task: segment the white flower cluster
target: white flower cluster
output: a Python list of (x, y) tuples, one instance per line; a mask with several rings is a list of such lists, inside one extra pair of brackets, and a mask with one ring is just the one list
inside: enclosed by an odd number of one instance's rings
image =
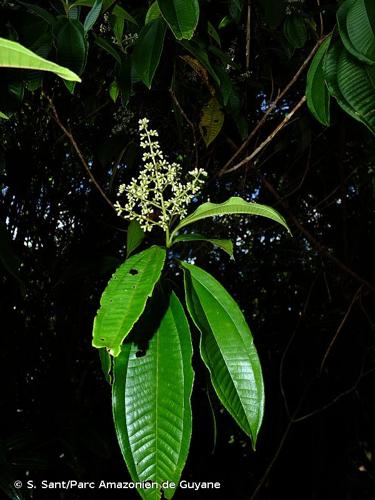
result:
[(115, 207), (118, 214), (129, 220), (137, 220), (144, 231), (149, 231), (155, 226), (161, 227), (168, 235), (171, 224), (176, 217), (184, 217), (187, 213), (186, 208), (200, 188), (204, 182), (203, 178), (208, 174), (201, 168), (196, 168), (187, 173), (191, 178), (187, 183), (181, 183), (181, 167), (176, 163), (169, 163), (164, 157), (157, 139), (158, 131), (148, 129), (149, 120), (146, 118), (139, 120), (140, 142), (141, 147), (146, 150), (143, 154), (144, 167), (137, 178), (133, 178), (128, 185), (122, 184), (119, 188), (119, 195), (126, 193), (127, 203), (123, 206), (117, 201)]

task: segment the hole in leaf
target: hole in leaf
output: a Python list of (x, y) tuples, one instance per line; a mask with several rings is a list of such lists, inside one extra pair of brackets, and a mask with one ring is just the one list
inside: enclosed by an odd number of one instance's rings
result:
[(135, 269), (132, 269), (129, 271), (131, 275), (136, 275), (140, 272), (139, 271)]
[(139, 350), (138, 352), (137, 350), (136, 356), (137, 358), (144, 357), (146, 353), (146, 351), (144, 350)]

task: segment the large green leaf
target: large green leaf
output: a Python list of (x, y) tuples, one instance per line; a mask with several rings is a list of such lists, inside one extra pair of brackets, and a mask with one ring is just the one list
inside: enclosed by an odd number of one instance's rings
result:
[[(121, 353), (114, 361), (113, 402), (113, 412), (116, 431), (121, 450), (133, 481), (151, 481), (161, 485), (166, 481), (173, 482), (177, 485), (188, 454), (192, 430), (191, 397), (194, 375), (192, 367), (192, 346), (188, 323), (182, 307), (177, 297), (172, 293), (169, 306), (157, 330), (150, 339), (145, 353), (139, 353), (139, 348), (136, 342), (123, 344)], [(137, 490), (143, 498), (149, 500), (156, 500), (162, 496), (159, 488)], [(175, 490), (171, 488), (163, 490), (166, 499), (172, 498)]]
[(39, 56), (23, 46), (16, 42), (0, 38), (0, 67), (4, 67), (28, 69), (53, 72), (60, 77), (66, 80), (80, 82), (81, 80), (78, 75), (69, 69), (58, 65)]
[(181, 220), (172, 233), (171, 238), (179, 230), (188, 225), (209, 217), (225, 215), (237, 215), (242, 214), (257, 215), (265, 217), (275, 221), (283, 225), (289, 232), (289, 229), (285, 220), (276, 210), (268, 206), (255, 203), (249, 203), (239, 197), (232, 197), (225, 202), (217, 204), (209, 202), (200, 205), (192, 214)]
[(348, 7), (346, 19), (346, 26), (348, 35), (351, 43), (355, 50), (366, 59), (375, 63), (375, 4), (374, 0), (357, 0)]
[(203, 235), (197, 234), (181, 234), (174, 238), (172, 244), (183, 242), (207, 242), (221, 249), (227, 253), (233, 259), (233, 244), (231, 240), (225, 239), (217, 239), (209, 238)]
[(307, 77), (307, 86), (306, 90), (307, 104), (311, 112), (320, 123), (326, 126), (330, 125), (330, 95), (324, 79), (323, 63), (324, 57), (330, 42), (330, 38), (327, 38), (322, 44), (312, 60)]
[(157, 68), (159, 64), (164, 44), (164, 40), (166, 31), (166, 24), (162, 18), (158, 18), (144, 26), (136, 43), (133, 54), (133, 66), (138, 76), (148, 88), (150, 88)]
[(87, 55), (87, 43), (84, 29), (82, 24), (78, 20), (74, 19), (60, 18), (54, 27), (54, 31), (56, 40), (58, 61), (65, 66), (67, 66), (78, 74), (81, 75), (85, 67)]
[(162, 15), (174, 34), (175, 38), (179, 40), (184, 39), (191, 39), (197, 26), (199, 18), (199, 4), (198, 0), (157, 0)]
[(98, 348), (107, 347), (113, 356), (117, 356), (120, 352), (122, 343), (144, 310), (147, 300), (152, 294), (155, 284), (159, 279), (165, 258), (165, 249), (157, 246), (152, 247), (127, 259), (116, 271), (109, 282), (101, 298), (100, 308), (94, 321), (93, 332), (93, 346)]
[(264, 391), (262, 374), (260, 362), (255, 348), (250, 330), (240, 309), (233, 299), (217, 280), (213, 278), (210, 274), (196, 266), (182, 263), (185, 273), (185, 289), (187, 306), (191, 317), (201, 333), (201, 342), (200, 346), (202, 358), (210, 372), (212, 384), (221, 402), (246, 434), (250, 436), (254, 447), (262, 421), (264, 408)]
[(347, 15), (350, 9), (357, 0), (346, 0), (342, 4), (337, 11), (337, 23), (339, 31), (340, 37), (346, 49), (355, 57), (361, 61), (370, 64), (374, 64), (374, 62), (365, 55), (357, 50), (352, 43), (348, 33), (347, 22)]
[(323, 65), (324, 77), (330, 94), (335, 98), (342, 109), (356, 120), (361, 121), (360, 117), (356, 114), (354, 110), (344, 98), (338, 86), (337, 77), (337, 69), (339, 57), (342, 50), (345, 50), (339, 40), (333, 40), (332, 39), (324, 58)]
[(346, 50), (342, 50), (339, 56), (337, 68), (337, 78), (338, 86), (344, 98), (353, 109), (363, 123), (375, 134), (375, 66), (370, 66), (359, 62), (352, 57)]

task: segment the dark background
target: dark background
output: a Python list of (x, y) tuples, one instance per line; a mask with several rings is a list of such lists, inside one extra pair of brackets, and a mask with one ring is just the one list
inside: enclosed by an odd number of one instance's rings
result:
[[(221, 481), (220, 491), (198, 493), (178, 491), (174, 498), (289, 499), (371, 500), (375, 494), (374, 304), (373, 300), (374, 168), (375, 149), (372, 135), (333, 104), (331, 127), (324, 129), (304, 107), (256, 161), (221, 178), (216, 174), (242, 141), (235, 118), (227, 116), (222, 133), (208, 149), (199, 141), (199, 164), (209, 171), (209, 181), (200, 198), (218, 202), (236, 194), (277, 208), (288, 220), (294, 237), (265, 219), (240, 217), (203, 222), (198, 230), (212, 236), (231, 237), (235, 244), (235, 261), (208, 246), (196, 244), (174, 255), (181, 258), (196, 256), (196, 263), (211, 272), (236, 298), (248, 319), (263, 367), (266, 390), (266, 412), (256, 452), (210, 391), (206, 369), (195, 359), (196, 380), (193, 401), (193, 438), (190, 454), (182, 478), (194, 481)], [(90, 182), (70, 143), (53, 118), (49, 102), (40, 90), (26, 93), (9, 121), (0, 121), (0, 258), (1, 375), (0, 486), (9, 492), (14, 479), (31, 480), (129, 481), (129, 477), (116, 441), (112, 420), (110, 387), (103, 378), (97, 350), (91, 347), (91, 330), (101, 294), (112, 272), (124, 257), (127, 223), (118, 218)], [(173, 160), (179, 155), (188, 171), (195, 155), (190, 128), (176, 108), (169, 92), (172, 58), (177, 76), (176, 93), (184, 111), (196, 123), (208, 92), (191, 69), (178, 61), (179, 51), (168, 37), (152, 91), (135, 82), (130, 102), (112, 102), (107, 95), (114, 68), (107, 55), (92, 44), (82, 83), (72, 96), (55, 76), (45, 77), (42, 91), (52, 98), (62, 123), (67, 124), (98, 181), (113, 202), (119, 185), (138, 173), (141, 154), (137, 145), (137, 120), (146, 115), (159, 132), (162, 148)], [(231, 74), (242, 101), (242, 113), (251, 130), (274, 94), (288, 82), (313, 46), (312, 35), (305, 48), (291, 53), (281, 43), (282, 30), (266, 26), (259, 3), (254, 6), (251, 67), (248, 74), (243, 68), (244, 19), (226, 29), (222, 44), (242, 69)], [(94, 498), (138, 498), (129, 491), (28, 491), (23, 488), (9, 498), (57, 499)], [(303, 76), (271, 115), (252, 146), (264, 138), (303, 94), (306, 80)], [(10, 23), (20, 29), (32, 19), (2, 2), (2, 36), (6, 36)], [(226, 8), (226, 2), (202, 2), (202, 15), (218, 20)], [(325, 2), (325, 31), (332, 29), (336, 2)], [(315, 2), (305, 2), (305, 13), (317, 19)], [(159, 239), (151, 234), (146, 244)], [(181, 288), (181, 275), (175, 277)]]

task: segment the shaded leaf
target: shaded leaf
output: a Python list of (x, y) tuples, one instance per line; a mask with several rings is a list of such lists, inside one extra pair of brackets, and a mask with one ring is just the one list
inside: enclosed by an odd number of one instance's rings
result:
[(98, 348), (107, 347), (113, 356), (118, 356), (123, 342), (144, 310), (147, 300), (152, 294), (155, 284), (159, 280), (166, 254), (165, 250), (157, 246), (152, 247), (126, 260), (113, 275), (101, 297), (100, 306), (93, 325), (93, 346)]
[(138, 25), (137, 21), (135, 20), (133, 16), (132, 16), (122, 7), (118, 5), (115, 5), (112, 11), (112, 14), (120, 19), (128, 21), (132, 23), (133, 24)]
[(157, 0), (162, 15), (172, 31), (176, 39), (180, 40), (185, 39), (191, 39), (197, 26), (199, 18), (199, 4), (198, 0)]
[(78, 20), (72, 19), (60, 18), (54, 27), (57, 49), (57, 56), (60, 63), (68, 67), (80, 75), (82, 74), (86, 63), (87, 49), (87, 44), (84, 30), (82, 25)]
[(185, 263), (180, 263), (184, 269), (186, 301), (190, 315), (201, 333), (200, 349), (202, 358), (209, 370), (213, 386), (221, 402), (244, 432), (250, 437), (255, 448), (258, 434), (262, 422), (264, 409), (264, 391), (262, 374), (260, 362), (255, 348), (250, 330), (242, 313), (237, 304), (219, 282), (208, 273), (196, 266)]
[(356, 0), (347, 0), (341, 5), (337, 11), (337, 22), (340, 36), (343, 43), (346, 49), (355, 57), (361, 61), (369, 64), (373, 64), (374, 62), (362, 53), (357, 50), (352, 43), (349, 37), (347, 26), (347, 15), (349, 10)]
[[(161, 484), (165, 481), (171, 481), (178, 484), (182, 470), (185, 464), (190, 444), (192, 426), (191, 395), (194, 375), (192, 367), (192, 347), (188, 323), (182, 307), (176, 295), (172, 293), (169, 306), (157, 330), (150, 339), (145, 352), (139, 353), (139, 346), (134, 342), (124, 344), (121, 354), (114, 360), (113, 405), (113, 413), (116, 431), (121, 450), (133, 481), (150, 481)], [(143, 499), (159, 499), (162, 495), (160, 489), (138, 489)], [(171, 498), (176, 490), (170, 488), (163, 491), (167, 499)]]
[(150, 6), (146, 14), (145, 20), (145, 24), (147, 24), (153, 21), (159, 17), (161, 16), (161, 14), (159, 6), (156, 0)]
[(224, 123), (224, 113), (222, 112), (221, 105), (215, 97), (212, 97), (209, 101), (204, 107), (202, 111), (202, 115), (200, 120), (199, 127), (200, 132), (205, 142), (206, 146), (208, 146), (213, 142), (220, 132)]
[(109, 54), (120, 64), (121, 64), (121, 56), (116, 47), (105, 39), (101, 37), (97, 36), (95, 38), (95, 43)]
[(207, 26), (207, 31), (210, 37), (221, 47), (221, 42), (220, 37), (217, 31), (213, 25), (210, 21), (208, 21)]
[(8, 120), (9, 118), (7, 115), (0, 111), (0, 119), (3, 119)]
[(307, 104), (311, 112), (320, 123), (326, 126), (330, 125), (330, 95), (324, 79), (323, 60), (330, 43), (330, 38), (327, 38), (322, 44), (315, 55), (310, 66), (307, 77), (307, 86), (306, 90)]
[(0, 67), (4, 67), (29, 69), (52, 72), (66, 80), (80, 82), (79, 76), (69, 69), (58, 65), (39, 56), (16, 42), (0, 38)]
[(135, 45), (133, 53), (133, 66), (138, 76), (148, 88), (150, 88), (157, 68), (159, 64), (164, 44), (164, 40), (166, 31), (166, 24), (162, 18), (158, 18), (148, 24), (143, 28)]
[(206, 242), (210, 243), (226, 252), (233, 259), (233, 244), (231, 240), (225, 239), (214, 239), (198, 234), (181, 234), (174, 238), (173, 244), (183, 242)]
[(370, 61), (375, 65), (375, 2), (372, 0), (357, 0), (348, 7), (346, 18), (346, 25), (347, 31), (351, 44), (357, 52), (362, 55), (365, 60)]
[(306, 24), (303, 16), (293, 14), (286, 17), (283, 28), (284, 35), (289, 43), (293, 49), (302, 48), (305, 44), (307, 40), (308, 33)]
[(129, 224), (128, 228), (127, 235), (126, 253), (127, 257), (136, 250), (145, 238), (145, 233), (141, 227), (138, 221), (132, 220)]

